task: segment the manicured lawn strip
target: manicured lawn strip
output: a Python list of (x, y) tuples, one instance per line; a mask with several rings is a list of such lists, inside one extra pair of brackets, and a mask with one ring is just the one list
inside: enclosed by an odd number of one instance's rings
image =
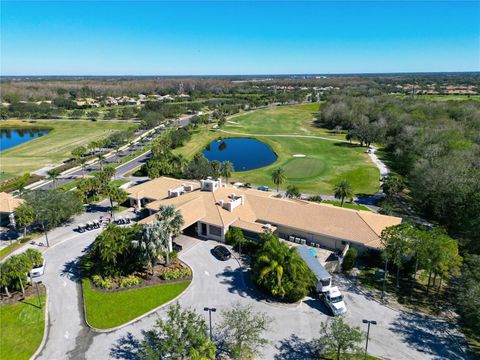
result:
[[(358, 210), (370, 211), (370, 209), (362, 205), (358, 205), (349, 203), (344, 203), (343, 206), (345, 208), (353, 209)], [(328, 200), (323, 200), (322, 203), (331, 204), (338, 207), (341, 207), (341, 202), (332, 201)]]
[(52, 130), (46, 135), (6, 150), (1, 152), (2, 162), (1, 168), (2, 172), (14, 175), (21, 175), (28, 172), (32, 172), (49, 164), (62, 162), (66, 158), (70, 157), (72, 149), (77, 147), (105, 137), (117, 130), (123, 130), (132, 126), (132, 124), (125, 123), (101, 122), (93, 122), (81, 121), (74, 123), (70, 121), (64, 121), (38, 122), (34, 123), (14, 121), (2, 121), (0, 127), (22, 127), (51, 128)]
[(82, 279), (87, 321), (93, 327), (101, 329), (106, 329), (118, 326), (136, 318), (145, 313), (173, 299), (182, 293), (189, 285), (190, 281), (158, 285), (121, 291), (112, 293), (106, 293), (97, 291), (92, 288), (90, 282), (86, 279)]
[(0, 250), (0, 260), (4, 259), (7, 256), (12, 252), (19, 248), (23, 245), (20, 241), (16, 241), (11, 244), (7, 246)]
[[(11, 360), (20, 360), (29, 359), (34, 353), (40, 345), (44, 334), (45, 306), (42, 310), (38, 306), (38, 298), (35, 296), (13, 305), (0, 306), (0, 359)], [(42, 304), (45, 304), (46, 296), (42, 294), (41, 298)]]

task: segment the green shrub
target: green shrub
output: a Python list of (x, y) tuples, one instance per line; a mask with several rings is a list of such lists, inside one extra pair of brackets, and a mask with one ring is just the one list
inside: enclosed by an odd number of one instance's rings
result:
[(141, 279), (135, 276), (131, 275), (132, 276), (125, 277), (120, 280), (119, 286), (122, 288), (124, 288), (134, 286), (139, 284), (142, 282)]
[(165, 271), (161, 274), (161, 278), (164, 280), (174, 280), (188, 277), (192, 274), (190, 269), (189, 268), (185, 268), (183, 269), (169, 269)]
[(323, 200), (321, 196), (319, 195), (312, 195), (314, 196), (310, 196), (307, 200), (313, 202), (322, 202)]
[(104, 289), (112, 289), (113, 287), (113, 283), (110, 278), (105, 277), (105, 278), (99, 275), (93, 275), (92, 277), (92, 281), (96, 287), (98, 287)]
[(29, 236), (25, 237), (23, 237), (20, 239), (20, 243), (25, 243), (31, 240), (31, 237)]
[(356, 249), (352, 248), (349, 248), (343, 260), (342, 266), (342, 270), (344, 271), (348, 271), (352, 269), (355, 265), (357, 256), (358, 253)]

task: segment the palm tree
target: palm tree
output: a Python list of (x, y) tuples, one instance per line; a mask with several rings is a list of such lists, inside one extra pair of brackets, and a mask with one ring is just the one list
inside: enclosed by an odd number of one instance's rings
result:
[(26, 256), (21, 255), (17, 255), (9, 258), (5, 263), (7, 271), (7, 275), (12, 279), (18, 279), (20, 284), (21, 290), (24, 297), (25, 295), (25, 290), (23, 280), (25, 276), (31, 265), (30, 265)]
[(121, 254), (123, 254), (127, 245), (124, 229), (119, 226), (114, 224), (110, 224), (107, 229), (96, 238), (93, 244), (93, 253), (97, 255), (100, 258), (102, 266), (108, 275), (114, 275), (118, 273), (117, 260)]
[(135, 242), (135, 245), (140, 248), (143, 255), (150, 266), (151, 275), (154, 276), (154, 267), (161, 253), (165, 251), (167, 262), (169, 261), (168, 252), (168, 240), (166, 241), (170, 236), (164, 222), (158, 221), (151, 224), (147, 224), (142, 227), (142, 231), (139, 240)]
[(335, 198), (340, 199), (341, 199), (341, 206), (343, 207), (344, 202), (345, 198), (349, 198), (353, 196), (353, 194), (350, 183), (346, 180), (345, 179), (341, 181), (334, 187), (334, 194)]
[(276, 168), (272, 173), (272, 179), (274, 183), (277, 187), (277, 193), (279, 190), (279, 185), (280, 185), (285, 182), (287, 178), (286, 177), (285, 172), (283, 168)]
[(286, 194), (285, 194), (287, 198), (300, 198), (301, 196), (301, 194), (299, 188), (295, 185), (288, 185), (287, 187)]
[(210, 164), (213, 170), (214, 174), (215, 177), (218, 178), (220, 176), (222, 165), (220, 161), (216, 160), (215, 160), (210, 163)]
[(15, 209), (15, 215), (16, 221), (18, 225), (24, 228), (24, 239), (27, 235), (27, 229), (30, 224), (34, 221), (34, 213), (33, 208), (29, 205), (24, 203)]
[(229, 161), (226, 161), (222, 163), (221, 171), (221, 175), (225, 177), (226, 179), (227, 185), (228, 183), (228, 179), (230, 178), (231, 174), (234, 170), (234, 168), (233, 163)]
[(105, 157), (103, 154), (98, 154), (97, 157), (98, 160), (100, 165), (101, 170), (103, 170), (103, 166), (106, 158)]
[(286, 251), (285, 247), (288, 249), (288, 246), (283, 246), (278, 239), (272, 238), (265, 243), (262, 253), (257, 260), (260, 268), (259, 273), (259, 280), (270, 289), (272, 295), (282, 297), (285, 295), (285, 290), (282, 285), (282, 283), (284, 272), (284, 264), (286, 255)]
[(7, 297), (10, 297), (10, 293), (8, 287), (11, 281), (11, 279), (8, 272), (7, 265), (6, 263), (2, 263), (1, 265), (0, 263), (0, 286), (4, 288), (6, 293)]
[(175, 209), (174, 205), (169, 205), (167, 206), (161, 206), (157, 214), (157, 219), (161, 222), (163, 222), (168, 235), (168, 237), (161, 240), (167, 243), (166, 244), (167, 251), (166, 252), (166, 257), (167, 267), (169, 264), (169, 254), (172, 250), (172, 237), (176, 237), (180, 234), (184, 221), (183, 217), (180, 211)]
[[(82, 170), (85, 171), (86, 167), (86, 165), (87, 159), (83, 157), (82, 157), (80, 158), (79, 159), (80, 165)], [(84, 178), (86, 174), (84, 172), (83, 176)]]
[(53, 181), (54, 187), (55, 189), (56, 187), (56, 183), (59, 176), (61, 172), (58, 169), (54, 168), (47, 171), (48, 179), (52, 181)]
[(188, 162), (181, 154), (177, 154), (172, 156), (170, 160), (173, 168), (173, 170), (176, 173), (182, 174), (185, 167), (187, 166)]
[(128, 193), (124, 190), (118, 187), (113, 183), (109, 183), (106, 187), (106, 194), (110, 201), (111, 209), (111, 215), (113, 219), (113, 214), (114, 202), (116, 202), (120, 204), (124, 202), (128, 199)]

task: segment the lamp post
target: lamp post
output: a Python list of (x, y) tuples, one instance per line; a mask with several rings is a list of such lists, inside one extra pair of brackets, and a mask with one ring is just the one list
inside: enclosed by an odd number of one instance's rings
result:
[(373, 325), (377, 325), (377, 322), (373, 320), (365, 320), (365, 319), (361, 321), (365, 324), (368, 324), (367, 333), (366, 342), (365, 351), (365, 355), (364, 359), (367, 360), (367, 354), (369, 338), (370, 327), (371, 323)]
[(204, 311), (208, 311), (209, 313), (209, 318), (210, 334), (210, 338), (212, 341), (212, 312), (216, 312), (216, 308), (214, 308), (204, 307)]
[(37, 294), (38, 299), (39, 303), (40, 309), (42, 309), (42, 304), (40, 296), (39, 287), (38, 287), (41, 283), (42, 285), (42, 281), (37, 281), (39, 282), (35, 282)]

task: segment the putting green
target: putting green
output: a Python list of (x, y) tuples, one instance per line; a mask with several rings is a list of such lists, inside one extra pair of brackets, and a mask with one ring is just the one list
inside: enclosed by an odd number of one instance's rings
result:
[[(176, 153), (180, 153), (189, 158), (200, 151), (209, 143), (217, 138), (240, 137), (244, 136), (255, 138), (270, 145), (278, 157), (274, 163), (265, 167), (253, 170), (233, 173), (231, 180), (276, 188), (272, 180), (272, 174), (275, 169), (282, 167), (285, 171), (287, 179), (279, 188), (284, 189), (290, 184), (298, 186), (301, 192), (315, 194), (332, 194), (334, 185), (344, 178), (351, 183), (353, 191), (358, 194), (373, 194), (379, 191), (379, 171), (365, 152), (366, 149), (346, 142), (344, 134), (334, 134), (329, 130), (315, 127), (313, 123), (315, 113), (319, 110), (319, 104), (306, 104), (293, 106), (283, 106), (232, 116), (220, 132), (203, 128), (196, 129), (190, 141), (181, 148), (174, 149)], [(300, 154), (306, 157), (293, 157)]]
[(303, 158), (294, 158), (286, 162), (283, 168), (285, 172), (287, 179), (303, 179), (307, 178), (320, 176), (324, 172), (326, 168), (325, 164), (322, 160), (314, 158), (309, 158), (305, 157)]

